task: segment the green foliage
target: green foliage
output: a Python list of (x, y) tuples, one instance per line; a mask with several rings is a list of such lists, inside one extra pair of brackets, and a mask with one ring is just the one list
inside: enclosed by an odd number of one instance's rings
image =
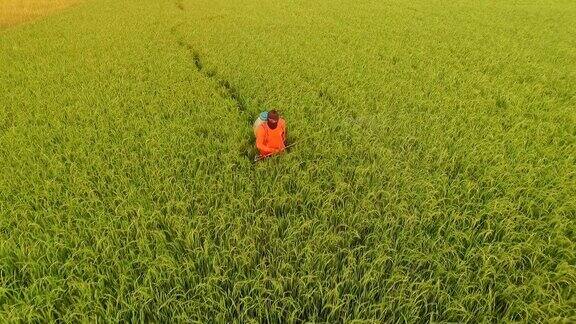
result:
[[(101, 0), (87, 3), (56, 16), (0, 32), (0, 318), (6, 321), (63, 320), (245, 322), (435, 321), (466, 322), (576, 320), (576, 158), (576, 82), (575, 3), (567, 1), (447, 2), (431, 1), (259, 1), (191, 0), (146, 2)], [(287, 154), (255, 164), (251, 123), (261, 110), (277, 108), (287, 119), (290, 141), (298, 144)]]

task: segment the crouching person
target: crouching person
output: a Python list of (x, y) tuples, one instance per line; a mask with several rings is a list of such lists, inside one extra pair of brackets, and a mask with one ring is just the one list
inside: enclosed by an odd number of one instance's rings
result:
[(284, 119), (280, 118), (279, 114), (274, 110), (267, 112), (266, 121), (259, 124), (255, 130), (256, 138), (256, 146), (259, 152), (259, 159), (260, 159), (275, 155), (285, 150), (286, 131), (286, 127)]

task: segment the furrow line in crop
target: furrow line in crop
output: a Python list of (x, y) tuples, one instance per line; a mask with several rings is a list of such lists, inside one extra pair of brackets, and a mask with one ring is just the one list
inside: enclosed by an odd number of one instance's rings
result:
[[(183, 23), (179, 23), (171, 28), (170, 31), (177, 41), (177, 44), (188, 52), (192, 58), (192, 61), (197, 71), (203, 75), (203, 76), (212, 80), (218, 84), (224, 92), (226, 96), (232, 100), (240, 113), (250, 125), (252, 117), (248, 112), (246, 103), (236, 87), (229, 81), (218, 76), (213, 69), (209, 70), (205, 68), (199, 53), (192, 45), (184, 41), (177, 33), (177, 28)], [(185, 11), (183, 0), (175, 0), (174, 4), (179, 10)]]
[[(189, 43), (183, 40), (177, 33), (177, 29), (180, 24), (177, 24), (170, 29), (170, 31), (176, 40), (177, 45), (185, 50), (189, 55), (191, 59), (191, 62), (197, 71), (206, 78), (218, 85), (221, 91), (221, 95), (225, 98), (230, 99), (234, 104), (240, 117), (243, 119), (246, 124), (246, 131), (251, 131), (252, 118), (254, 114), (249, 110), (245, 100), (238, 90), (229, 80), (219, 77), (214, 71), (214, 69), (207, 69), (204, 64), (201, 56), (197, 50)], [(248, 135), (245, 142), (241, 145), (240, 154), (243, 157), (251, 161), (253, 160), (253, 154), (252, 149), (253, 145)]]
[(175, 3), (176, 7), (181, 10), (184, 11), (185, 9), (184, 5), (183, 0), (176, 0)]
[(210, 79), (220, 86), (224, 93), (224, 96), (232, 100), (241, 116), (249, 123), (251, 122), (252, 116), (249, 112), (246, 102), (236, 87), (228, 80), (220, 77), (211, 69), (209, 70), (205, 68), (203, 61), (199, 53), (188, 43), (178, 38), (177, 42), (179, 46), (185, 49), (190, 54), (192, 62), (198, 72), (200, 73), (205, 77)]

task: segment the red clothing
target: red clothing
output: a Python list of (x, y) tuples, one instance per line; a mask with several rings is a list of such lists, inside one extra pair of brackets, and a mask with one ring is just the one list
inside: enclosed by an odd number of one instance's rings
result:
[(256, 134), (256, 145), (260, 153), (260, 156), (266, 156), (281, 152), (285, 149), (285, 138), (286, 134), (285, 127), (285, 121), (280, 117), (276, 129), (270, 129), (266, 122), (261, 124), (258, 128)]

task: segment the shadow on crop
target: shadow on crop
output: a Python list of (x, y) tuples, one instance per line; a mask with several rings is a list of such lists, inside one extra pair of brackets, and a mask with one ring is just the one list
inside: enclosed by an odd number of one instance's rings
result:
[(175, 1), (175, 4), (178, 9), (184, 11), (185, 9), (184, 5), (183, 0), (179, 0)]

